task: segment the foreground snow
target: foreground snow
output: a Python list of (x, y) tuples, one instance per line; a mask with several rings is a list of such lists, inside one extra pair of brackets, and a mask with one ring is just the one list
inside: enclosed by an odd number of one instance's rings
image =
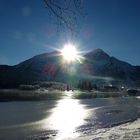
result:
[(91, 133), (89, 137), (88, 135), (85, 136), (73, 139), (68, 139), (71, 140), (140, 140), (140, 119), (138, 119), (138, 120), (124, 124), (122, 124), (122, 125), (110, 128), (99, 129)]

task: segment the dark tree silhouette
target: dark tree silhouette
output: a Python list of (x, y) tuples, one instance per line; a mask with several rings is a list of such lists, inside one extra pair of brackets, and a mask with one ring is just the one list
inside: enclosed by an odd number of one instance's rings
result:
[(46, 8), (47, 10), (48, 8), (49, 13), (56, 18), (56, 21), (58, 29), (61, 27), (65, 28), (65, 27), (71, 31), (72, 33), (76, 32), (77, 28), (77, 27), (79, 23), (78, 21), (79, 17), (84, 17), (85, 15), (83, 11), (83, 0), (44, 0)]
[(80, 80), (78, 84), (78, 88), (82, 90), (86, 90), (91, 91), (93, 89), (92, 82), (88, 80)]

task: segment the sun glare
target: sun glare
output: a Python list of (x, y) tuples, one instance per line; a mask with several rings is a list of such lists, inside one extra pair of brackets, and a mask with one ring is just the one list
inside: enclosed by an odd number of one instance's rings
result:
[(79, 101), (75, 100), (67, 99), (63, 99), (65, 100), (58, 101), (58, 103), (55, 109), (53, 110), (54, 112), (51, 116), (50, 120), (48, 120), (51, 125), (51, 129), (55, 129), (58, 130), (58, 134), (56, 140), (65, 140), (69, 138), (73, 138), (78, 136), (78, 133), (75, 132), (77, 127), (85, 123), (85, 122), (84, 118), (86, 117), (86, 113), (84, 107), (85, 106), (80, 105)]
[(67, 44), (65, 45), (64, 46), (64, 47), (61, 51), (62, 55), (65, 60), (69, 62), (74, 61), (78, 58), (78, 51), (77, 51), (75, 46), (71, 44)]

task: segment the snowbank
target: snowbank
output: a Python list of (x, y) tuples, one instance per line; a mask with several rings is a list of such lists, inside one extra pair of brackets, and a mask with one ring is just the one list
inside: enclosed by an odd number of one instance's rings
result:
[(138, 120), (124, 124), (122, 124), (122, 125), (110, 128), (99, 129), (91, 133), (89, 137), (88, 135), (85, 136), (73, 139), (68, 139), (71, 140), (140, 140), (140, 119), (138, 119)]

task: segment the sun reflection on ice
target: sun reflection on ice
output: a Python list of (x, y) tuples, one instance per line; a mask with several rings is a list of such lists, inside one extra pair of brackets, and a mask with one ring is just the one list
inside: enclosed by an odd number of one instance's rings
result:
[(54, 109), (49, 121), (50, 125), (51, 125), (51, 129), (58, 130), (58, 135), (56, 139), (57, 140), (62, 140), (68, 138), (73, 138), (77, 136), (77, 135), (78, 134), (74, 133), (77, 127), (83, 124), (84, 124), (84, 120), (86, 113), (84, 109), (84, 106), (80, 104), (78, 100), (68, 99), (64, 99), (59, 101), (58, 102), (57, 107)]

